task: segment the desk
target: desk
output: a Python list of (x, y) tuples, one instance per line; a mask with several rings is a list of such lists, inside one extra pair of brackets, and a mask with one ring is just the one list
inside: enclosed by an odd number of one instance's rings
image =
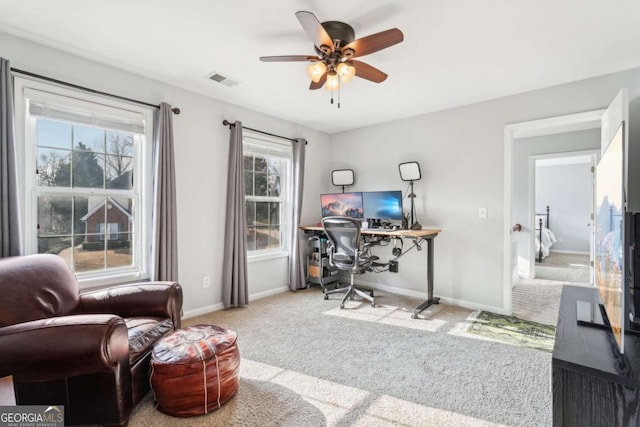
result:
[[(440, 297), (433, 297), (434, 255), (434, 238), (443, 230), (437, 229), (407, 230), (371, 229), (361, 229), (361, 234), (368, 235), (385, 237), (398, 237), (404, 239), (412, 239), (418, 246), (425, 241), (427, 242), (427, 300), (415, 309), (412, 314), (413, 319), (417, 318), (418, 314), (433, 304), (439, 304)], [(318, 233), (323, 231), (323, 227), (313, 226), (301, 226), (300, 229), (306, 232)]]

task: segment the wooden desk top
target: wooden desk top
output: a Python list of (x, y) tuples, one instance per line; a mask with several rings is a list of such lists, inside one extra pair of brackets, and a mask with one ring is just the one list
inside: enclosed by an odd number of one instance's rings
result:
[[(393, 236), (411, 238), (419, 238), (434, 237), (443, 230), (432, 228), (431, 229), (411, 230), (401, 230), (379, 229), (361, 229), (361, 234), (376, 235)], [(323, 231), (322, 226), (300, 226), (299, 229), (307, 231)]]

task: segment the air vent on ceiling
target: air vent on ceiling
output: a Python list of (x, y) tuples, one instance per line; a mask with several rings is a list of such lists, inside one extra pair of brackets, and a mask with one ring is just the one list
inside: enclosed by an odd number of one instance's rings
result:
[(207, 77), (211, 80), (217, 82), (226, 86), (231, 87), (235, 86), (239, 83), (227, 77), (216, 72), (215, 72), (210, 75)]

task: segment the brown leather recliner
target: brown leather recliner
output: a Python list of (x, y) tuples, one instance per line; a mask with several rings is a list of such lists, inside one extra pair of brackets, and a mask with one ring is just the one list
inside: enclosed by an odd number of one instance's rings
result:
[(149, 391), (149, 369), (152, 346), (158, 339), (181, 325), (182, 289), (176, 282), (148, 282), (114, 287), (80, 294), (76, 277), (63, 260), (55, 255), (41, 254), (0, 259), (0, 376), (13, 375), (17, 405), (64, 405), (66, 424), (126, 425), (132, 409)]

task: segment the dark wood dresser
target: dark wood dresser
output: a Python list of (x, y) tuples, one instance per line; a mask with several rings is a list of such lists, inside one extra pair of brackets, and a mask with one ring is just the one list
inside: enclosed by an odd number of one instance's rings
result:
[(559, 311), (559, 317), (552, 360), (553, 418), (553, 426), (640, 426), (640, 336), (625, 335), (625, 354), (620, 355), (613, 334), (608, 330), (578, 325), (576, 319), (576, 300), (595, 301), (597, 297), (597, 289), (565, 285), (563, 289)]

